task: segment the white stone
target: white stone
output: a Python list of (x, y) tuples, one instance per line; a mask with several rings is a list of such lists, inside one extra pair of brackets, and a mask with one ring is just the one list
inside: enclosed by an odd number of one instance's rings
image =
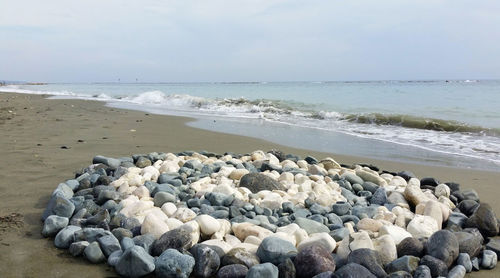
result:
[(201, 243), (210, 247), (217, 247), (223, 250), (224, 254), (228, 253), (233, 247), (231, 245), (224, 241), (219, 239), (212, 239), (204, 241)]
[(176, 211), (177, 209), (176, 205), (174, 203), (168, 202), (162, 205), (161, 209), (168, 217), (172, 217)]
[(263, 240), (255, 236), (250, 235), (245, 238), (244, 243), (251, 244), (258, 246), (261, 244), (262, 241)]
[(349, 246), (351, 250), (352, 251), (363, 248), (368, 248), (374, 250), (373, 242), (372, 241), (369, 235), (366, 231), (358, 231), (360, 232), (353, 233), (349, 236), (353, 239), (349, 244)]
[(327, 175), (328, 173), (325, 169), (315, 164), (308, 166), (308, 172), (313, 175)]
[(403, 228), (397, 226), (393, 226), (385, 225), (380, 228), (379, 233), (380, 236), (385, 235), (390, 235), (393, 239), (396, 245), (398, 244), (404, 239), (408, 237), (412, 237), (412, 235)]
[(424, 215), (415, 215), (415, 216), (410, 222), (407, 227), (407, 231), (412, 234), (413, 237), (418, 238), (426, 238), (430, 237), (433, 233), (439, 230), (438, 224), (437, 224), (436, 220), (432, 217)]
[(273, 234), (272, 232), (266, 229), (251, 223), (233, 223), (232, 226), (232, 230), (235, 236), (242, 241), (244, 241), (249, 235), (255, 236), (261, 239), (265, 239), (264, 238)]
[(441, 229), (443, 221), (443, 212), (442, 207), (440, 203), (436, 201), (429, 201), (425, 203), (425, 207), (423, 213), (423, 215), (429, 216), (435, 219), (438, 229)]
[(148, 234), (148, 233), (152, 235), (157, 239), (161, 237), (165, 232), (169, 231), (169, 228), (167, 224), (159, 219), (152, 213), (149, 213), (145, 218), (141, 226), (141, 234)]
[(297, 245), (297, 248), (299, 252), (303, 249), (309, 246), (315, 245), (319, 245), (327, 249), (330, 253), (333, 252), (336, 247), (336, 243), (335, 240), (327, 233), (323, 232), (321, 233), (315, 233), (310, 235), (309, 238), (305, 239)]
[(416, 206), (421, 203), (426, 202), (430, 199), (424, 194), (420, 188), (420, 182), (418, 182), (418, 186), (415, 182), (410, 182), (414, 179), (411, 179), (409, 184), (408, 185), (405, 189), (404, 194), (405, 199), (409, 202), (415, 206)]
[(239, 180), (245, 175), (249, 173), (250, 172), (246, 169), (235, 169), (229, 174), (229, 178), (235, 180)]
[(369, 168), (364, 168), (362, 169), (360, 168), (356, 170), (356, 175), (363, 179), (365, 181), (369, 181), (374, 183), (380, 186), (387, 186), (387, 182), (376, 173), (376, 172), (369, 170)]
[(142, 168), (141, 174), (147, 182), (148, 181), (157, 181), (158, 178), (160, 174), (159, 170), (153, 166), (148, 166), (143, 169)]
[(190, 232), (191, 237), (192, 241), (191, 240), (191, 245), (189, 248), (197, 244), (200, 238), (200, 229), (199, 225), (194, 219), (183, 224), (180, 228), (184, 229)]
[(450, 188), (445, 184), (441, 184), (437, 185), (434, 191), (435, 196), (439, 198), (441, 196), (449, 197), (450, 195)]
[(359, 230), (364, 230), (374, 232), (378, 232), (381, 227), (382, 227), (382, 223), (376, 220), (368, 218), (362, 218), (356, 225), (356, 226), (358, 229)]
[(150, 197), (150, 193), (148, 189), (144, 186), (140, 186), (135, 189), (132, 194), (140, 198)]
[(297, 164), (299, 167), (299, 168), (304, 169), (308, 169), (308, 163), (304, 160), (299, 160), (298, 159)]
[(178, 228), (184, 224), (183, 222), (175, 218), (168, 218), (165, 222), (171, 230)]
[(398, 258), (397, 252), (397, 248), (394, 239), (389, 235), (383, 235), (373, 240), (374, 247), (377, 252), (378, 250), (379, 257), (382, 261), (382, 265), (386, 265), (394, 260)]
[(235, 236), (230, 234), (226, 234), (224, 237), (224, 241), (228, 243), (229, 244), (234, 247), (235, 246), (241, 243), (241, 241)]
[(181, 208), (178, 208), (172, 216), (172, 217), (177, 219), (185, 223), (189, 221), (194, 219), (196, 217), (196, 213), (191, 210), (192, 209), (186, 208)]
[(277, 232), (272, 235), (273, 237), (277, 237), (290, 242), (291, 243), (295, 246), (297, 243), (295, 236), (296, 235), (290, 234), (289, 234), (281, 232)]
[(341, 169), (341, 168), (340, 164), (336, 162), (333, 158), (327, 157), (319, 162), (322, 164), (327, 171), (331, 169)]

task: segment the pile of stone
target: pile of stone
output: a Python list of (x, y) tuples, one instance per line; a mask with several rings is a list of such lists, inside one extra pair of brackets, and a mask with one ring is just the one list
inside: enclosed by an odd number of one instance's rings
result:
[(304, 159), (277, 151), (258, 151), (244, 155), (186, 151), (181, 153), (153, 153), (115, 159), (101, 156), (94, 157), (93, 164), (77, 173), (76, 177), (58, 185), (43, 214), (43, 236), (55, 238), (54, 243), (57, 248), (68, 249), (73, 256), (82, 256), (92, 263), (108, 262), (121, 276), (138, 277), (152, 273), (159, 277), (317, 277), (464, 277), (467, 272), (495, 268), (500, 250), (500, 239), (493, 238), (499, 234), (499, 221), (489, 205), (480, 202), (477, 192), (469, 189), (461, 190), (457, 183), (441, 183), (433, 178), (418, 179), (410, 172), (390, 173), (369, 165), (341, 165), (331, 158), (320, 160), (310, 156)]

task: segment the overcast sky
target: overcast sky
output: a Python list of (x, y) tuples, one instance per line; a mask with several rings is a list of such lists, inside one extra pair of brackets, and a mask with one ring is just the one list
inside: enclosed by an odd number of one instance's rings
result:
[(192, 81), (286, 81), (421, 79), (463, 79), (500, 78), (500, 1), (423, 0), (365, 1), (283, 1), (265, 0), (243, 1), (231, 0), (169, 1), (165, 0), (117, 1), (94, 0), (76, 1), (48, 1), (0, 0), (0, 80), (15, 80), (61, 82), (124, 81)]

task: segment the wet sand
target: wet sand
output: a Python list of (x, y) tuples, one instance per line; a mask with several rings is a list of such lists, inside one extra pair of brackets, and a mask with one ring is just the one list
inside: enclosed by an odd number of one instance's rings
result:
[[(411, 164), (316, 152), (286, 147), (257, 139), (213, 132), (187, 127), (185, 123), (193, 120), (188, 118), (157, 115), (105, 107), (103, 103), (83, 100), (46, 100), (44, 96), (0, 93), (0, 277), (116, 277), (114, 270), (106, 265), (92, 265), (83, 259), (71, 257), (66, 250), (59, 250), (54, 247), (52, 239), (46, 239), (41, 236), (41, 215), (53, 190), (62, 181), (72, 178), (75, 171), (91, 164), (92, 157), (98, 154), (113, 157), (157, 151), (174, 152), (185, 150), (244, 153), (259, 149), (266, 151), (272, 148), (304, 156), (310, 154), (318, 158), (330, 156), (342, 164), (370, 163), (382, 169), (392, 171), (410, 170), (419, 177), (433, 176), (442, 181), (457, 181), (465, 188), (475, 188), (483, 201), (490, 204), (500, 216), (499, 188), (500, 182), (500, 172), (492, 172)], [(473, 273), (467, 277), (500, 277), (500, 266), (494, 270)]]

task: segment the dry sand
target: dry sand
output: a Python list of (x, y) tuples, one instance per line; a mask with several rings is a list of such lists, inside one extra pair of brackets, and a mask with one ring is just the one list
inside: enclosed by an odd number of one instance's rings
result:
[[(116, 277), (114, 270), (106, 265), (92, 265), (82, 258), (73, 258), (65, 251), (54, 248), (52, 239), (41, 238), (41, 215), (51, 193), (60, 182), (73, 177), (74, 170), (90, 165), (93, 156), (98, 154), (114, 157), (157, 151), (174, 152), (185, 150), (204, 150), (222, 153), (226, 151), (244, 153), (259, 149), (266, 151), (275, 148), (285, 152), (301, 155), (311, 154), (319, 158), (330, 156), (342, 163), (371, 163), (383, 169), (393, 171), (410, 170), (419, 177), (432, 176), (444, 181), (457, 181), (465, 188), (475, 188), (484, 202), (490, 203), (498, 214), (500, 214), (499, 190), (497, 186), (500, 182), (500, 172), (491, 172), (410, 164), (322, 153), (285, 147), (262, 140), (195, 129), (185, 125), (189, 118), (154, 115), (141, 112), (115, 109), (104, 107), (103, 103), (80, 100), (46, 100), (44, 96), (0, 93), (0, 277)], [(500, 277), (500, 266), (492, 271), (482, 271), (468, 276), (472, 277)]]

